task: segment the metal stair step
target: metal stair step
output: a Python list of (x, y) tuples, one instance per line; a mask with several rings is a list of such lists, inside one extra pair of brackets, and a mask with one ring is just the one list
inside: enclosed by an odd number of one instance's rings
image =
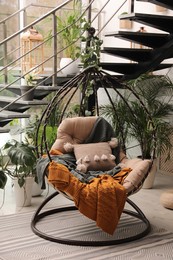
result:
[[(47, 105), (48, 103), (48, 101), (42, 100), (38, 100), (26, 101), (21, 99), (17, 100), (16, 99), (15, 97), (4, 96), (0, 96), (0, 106), (2, 107), (6, 107), (8, 104), (8, 110), (18, 112), (23, 112), (30, 108), (31, 107), (36, 106)], [(11, 104), (9, 106), (9, 103), (13, 103)]]
[(15, 102), (15, 104), (28, 105), (32, 106), (35, 105), (46, 105), (47, 103), (47, 101), (41, 100), (29, 100), (25, 101), (27, 100), (21, 100), (23, 99), (16, 100), (16, 98), (14, 97), (4, 96), (0, 96), (0, 102), (8, 103), (13, 102)]
[[(135, 48), (120, 48), (108, 47), (104, 47), (104, 50), (103, 48), (102, 53), (105, 53), (114, 56), (116, 56), (128, 59), (129, 60), (137, 62), (147, 62), (151, 61), (151, 60), (153, 56), (153, 52), (156, 53), (156, 51), (152, 49), (140, 48), (139, 49)], [(173, 50), (171, 50), (165, 57), (165, 59), (172, 58), (173, 56)]]
[(138, 48), (140, 49), (126, 48), (119, 48), (109, 47), (105, 47), (102, 52), (110, 55), (117, 56), (131, 60), (138, 62), (143, 62), (147, 61), (151, 59), (152, 51), (152, 49), (146, 49)]
[(125, 19), (141, 23), (166, 32), (173, 33), (173, 16), (163, 15), (148, 14), (138, 13), (133, 13), (129, 14), (121, 15), (120, 14), (119, 19)]
[(136, 1), (148, 2), (158, 5), (159, 5), (166, 8), (171, 9), (173, 9), (173, 1), (171, 0), (138, 0)]
[(0, 133), (9, 133), (10, 131), (10, 129), (5, 129), (7, 128), (0, 127)]
[[(129, 79), (133, 78), (135, 72), (136, 75), (141, 70), (144, 68), (144, 65), (139, 63), (140, 64), (136, 63), (117, 63), (101, 62), (100, 65), (101, 66), (103, 70), (107, 70), (118, 73), (122, 74), (122, 78), (124, 76), (125, 79)], [(161, 70), (167, 68), (169, 68), (173, 65), (171, 64), (159, 64), (154, 70), (154, 71)]]
[(1, 118), (8, 119), (23, 118), (29, 118), (30, 116), (31, 115), (27, 114), (16, 112), (11, 111), (7, 110), (2, 110), (2, 112), (0, 107), (0, 121), (1, 119)]
[(117, 31), (115, 32), (109, 32), (104, 35), (107, 37), (114, 37), (129, 41), (146, 46), (152, 48), (159, 48), (161, 47), (169, 41), (169, 37), (170, 35), (166, 33), (156, 33), (140, 32), (122, 31)]
[[(42, 99), (52, 92), (57, 91), (58, 91), (61, 86), (54, 87), (50, 86), (39, 86), (35, 89), (34, 94), (34, 99), (42, 100), (40, 99)], [(19, 85), (12, 85), (7, 88), (7, 89), (12, 92), (18, 95), (21, 95), (21, 90)], [(1, 84), (0, 87), (0, 89), (6, 86)]]

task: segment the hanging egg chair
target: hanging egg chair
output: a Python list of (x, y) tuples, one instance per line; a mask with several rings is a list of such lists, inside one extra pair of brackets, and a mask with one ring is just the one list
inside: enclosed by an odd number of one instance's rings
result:
[[(126, 152), (126, 148), (123, 125), (123, 119), (117, 110), (114, 99), (116, 97), (123, 103), (130, 114), (135, 117), (128, 101), (123, 93), (125, 89), (136, 98), (149, 119), (152, 130), (153, 143), (155, 143), (155, 132), (150, 114), (143, 102), (134, 90), (129, 85), (122, 82), (116, 77), (102, 70), (97, 63), (91, 64), (75, 76), (59, 89), (47, 106), (42, 115), (38, 127), (37, 136), (40, 135), (40, 127), (43, 126), (41, 134), (41, 140), (40, 145), (36, 139), (38, 161), (37, 168), (38, 178), (40, 182), (44, 186), (45, 175), (54, 187), (56, 191), (43, 202), (35, 213), (32, 219), (31, 226), (34, 233), (43, 238), (51, 241), (69, 245), (92, 246), (104, 246), (118, 244), (135, 240), (147, 235), (150, 231), (151, 227), (149, 221), (137, 205), (129, 199), (130, 195), (138, 192), (141, 188), (152, 166), (155, 150), (153, 146), (153, 158), (148, 159), (142, 158), (128, 158)], [(98, 239), (94, 237), (78, 238), (76, 239), (64, 237), (57, 232), (57, 236), (53, 236), (43, 231), (39, 230), (37, 223), (50, 215), (57, 214), (57, 219), (59, 214), (69, 211), (69, 217), (68, 222), (71, 222), (70, 215), (74, 210), (78, 210), (84, 216), (95, 221), (96, 227), (102, 234)], [(119, 128), (119, 134), (117, 135), (108, 120), (100, 115), (100, 98), (105, 97), (110, 104)], [(46, 132), (48, 121), (54, 110), (61, 108), (61, 113), (57, 119), (57, 136), (51, 147), (48, 147), (48, 142)], [(47, 210), (43, 210), (45, 205), (60, 193), (72, 202), (76, 205)], [(123, 214), (130, 216), (140, 222), (136, 226), (129, 223), (127, 229), (120, 231), (121, 235), (116, 236), (116, 231), (121, 223), (121, 217)], [(69, 108), (73, 98), (77, 93), (80, 94), (77, 115), (68, 118)], [(88, 97), (92, 92), (92, 108), (88, 116)], [(133, 210), (124, 208), (126, 202)], [(136, 117), (135, 121), (141, 120)]]

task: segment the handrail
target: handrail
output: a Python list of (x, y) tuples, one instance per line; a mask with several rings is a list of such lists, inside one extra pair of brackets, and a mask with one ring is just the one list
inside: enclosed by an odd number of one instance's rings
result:
[(32, 5), (33, 4), (30, 4), (26, 6), (25, 7), (20, 9), (21, 10), (18, 10), (12, 14), (0, 21), (0, 24), (5, 23), (5, 22), (13, 17), (21, 12), (26, 10), (26, 9)]
[(71, 2), (73, 0), (66, 0), (65, 2), (61, 4), (57, 7), (47, 13), (41, 17), (37, 19), (28, 25), (23, 28), (24, 29), (19, 30), (15, 33), (8, 37), (2, 41), (1, 40), (0, 45), (5, 43), (13, 38), (17, 36), (23, 32), (30, 28), (39, 22), (43, 20), (49, 16), (49, 15), (54, 14), (55, 14), (56, 11), (60, 9), (64, 6)]
[(47, 8), (52, 8), (53, 10), (54, 7), (47, 6), (35, 4), (33, 4), (32, 3), (24, 7), (19, 10), (18, 10), (12, 14), (0, 21), (0, 25), (1, 23), (5, 23), (5, 22), (13, 17), (21, 12), (26, 10), (28, 8), (32, 6), (40, 7)]
[[(30, 50), (16, 59), (5, 66), (1, 69), (0, 68), (0, 72), (7, 68), (15, 62), (19, 60), (31, 52), (44, 44), (48, 41), (48, 40), (49, 39), (45, 40), (36, 46), (34, 47)], [(43, 62), (34, 67), (30, 72), (35, 69), (41, 65), (42, 65), (52, 58), (56, 55), (60, 53), (67, 48), (76, 42), (80, 37), (81, 36), (80, 34), (78, 39), (77, 39), (73, 42), (67, 46), (64, 47), (59, 51), (55, 53), (51, 56), (48, 58)], [(91, 0), (89, 5), (86, 8), (81, 14), (76, 21), (66, 27), (65, 29), (69, 28), (72, 25), (77, 22), (81, 19), (88, 9), (93, 3), (96, 0)], [(18, 81), (18, 79), (17, 79), (0, 90), (0, 92), (7, 88), (11, 85)], [(55, 33), (55, 34), (51, 37), (55, 39), (55, 35), (56, 36), (61, 33), (62, 33), (63, 30), (60, 31)], [(92, 23), (96, 18), (97, 16), (96, 16), (92, 19)], [(56, 74), (54, 73), (53, 73), (52, 76)], [(110, 1), (111, 0), (108, 0), (107, 3)], [(24, 77), (27, 73), (23, 75)]]
[[(48, 41), (48, 40), (49, 39), (45, 40), (36, 46), (34, 47), (29, 51), (19, 57), (14, 61), (13, 61), (9, 64), (3, 67), (0, 71), (0, 72), (4, 69), (11, 65), (16, 61), (19, 60), (32, 51), (36, 49), (44, 44)], [(90, 0), (90, 3), (86, 8), (81, 14), (76, 21), (66, 27), (65, 29), (69, 28), (70, 26), (79, 21), (88, 9), (93, 3), (96, 0), (92, 0), (91, 2)], [(64, 47), (59, 51), (55, 54), (58, 54), (64, 50), (68, 47), (75, 43), (79, 38), (77, 39), (69, 45)], [(62, 33), (63, 30), (62, 30), (58, 32), (51, 37), (53, 38), (59, 34)], [(96, 18), (97, 16), (96, 16), (92, 19), (92, 23)], [(28, 27), (29, 29), (32, 25), (32, 23), (28, 25)], [(108, 0), (107, 3), (110, 1), (111, 0)], [(40, 64), (37, 66), (41, 65), (43, 64)], [(52, 55), (51, 59), (53, 57)], [(73, 0), (69, 0), (71, 1)], [(19, 31), (18, 32), (19, 34)], [(46, 61), (47, 63), (47, 60)]]
[[(97, 35), (103, 30), (112, 19), (124, 5), (128, 0), (125, 0), (119, 7), (116, 11), (108, 20), (103, 26), (99, 33), (97, 33)], [(102, 8), (103, 10), (104, 8), (107, 3), (105, 3), (105, 4)]]
[[(0, 44), (1, 44), (5, 43), (21, 33), (29, 28), (34, 25), (48, 17), (48, 16), (53, 14), (54, 19), (56, 17), (55, 12), (63, 7), (72, 1), (73, 0), (68, 0), (66, 1), (47, 13), (41, 17), (37, 19), (33, 22), (26, 26), (22, 29), (12, 35), (0, 42)], [(54, 50), (54, 53), (41, 63), (36, 66), (37, 67), (38, 67), (54, 57), (56, 55), (63, 51), (67, 46), (65, 46), (59, 51), (58, 52)], [(111, 0), (107, 0), (97, 14), (91, 21), (92, 23), (103, 10), (105, 7), (110, 1)], [(81, 18), (91, 6), (95, 0), (90, 0), (88, 5), (84, 11), (77, 20), (76, 22)], [(128, 0), (125, 0), (123, 4), (121, 4), (121, 5), (111, 18), (106, 22), (106, 26), (114, 16), (119, 10), (127, 1)], [(1, 88), (0, 92), (5, 89), (12, 85), (20, 79), (15, 79), (12, 83), (7, 84), (4, 88)], [(22, 57), (26, 55), (26, 53), (23, 55), (22, 55), (16, 59), (12, 62), (9, 63), (12, 64), (17, 61), (21, 59)], [(56, 71), (54, 70), (50, 77), (54, 76), (55, 79), (56, 77), (56, 75), (59, 70), (56, 69)], [(27, 53), (29, 53), (46, 42), (46, 40), (44, 40), (44, 41), (34, 48)], [(8, 108), (11, 104), (15, 102), (15, 100), (7, 105), (2, 109), (0, 109), (0, 112), (4, 109)], [(63, 30), (60, 31), (55, 33), (54, 32), (52, 38), (56, 38), (55, 36), (61, 33)], [(104, 24), (103, 26), (98, 33), (98, 34), (102, 31), (105, 26)], [(8, 63), (3, 69), (6, 70), (9, 65)], [(20, 99), (22, 97), (18, 97), (16, 100), (16, 101)], [(66, 27), (70, 27), (73, 23), (70, 25)], [(73, 44), (77, 41), (73, 42), (71, 43)], [(23, 75), (24, 77), (27, 73), (24, 75)], [(44, 82), (44, 80), (40, 82)], [(22, 77), (19, 78), (21, 79)]]

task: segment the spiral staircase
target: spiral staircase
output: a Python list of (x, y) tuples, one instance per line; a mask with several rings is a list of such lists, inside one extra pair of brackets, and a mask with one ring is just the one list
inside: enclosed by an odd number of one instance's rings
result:
[[(172, 63), (167, 61), (173, 57), (173, 16), (163, 15), (134, 13), (119, 16), (119, 20), (128, 20), (139, 23), (140, 26), (147, 25), (159, 30), (161, 31), (154, 33), (129, 31), (122, 30), (115, 32), (108, 32), (105, 34), (105, 38), (112, 37), (118, 38), (131, 43), (131, 48), (110, 47), (108, 46), (103, 48), (102, 53), (113, 56), (122, 58), (123, 62), (100, 62), (100, 66), (105, 70), (111, 71), (121, 81), (123, 81), (136, 78), (145, 72), (154, 71), (165, 69), (172, 67)], [(55, 72), (44, 80), (39, 83), (34, 95), (34, 101), (25, 101), (20, 98), (20, 87), (15, 85), (15, 81), (9, 84), (7, 83), (1, 84), (0, 88), (1, 94), (5, 90), (15, 93), (16, 97), (10, 97), (6, 95), (0, 95), (0, 134), (9, 131), (6, 126), (7, 126), (9, 122), (15, 118), (26, 118), (30, 117), (30, 113), (25, 113), (30, 107), (45, 105), (48, 103), (44, 98), (52, 92), (56, 90), (71, 78), (71, 76), (67, 77), (55, 77)], [(170, 0), (143, 0), (143, 2), (150, 2), (150, 3), (165, 7), (168, 9), (173, 10), (173, 2)], [(48, 14), (42, 16), (39, 21), (45, 19), (52, 14), (54, 15), (56, 11), (72, 1), (68, 0), (62, 4), (47, 13)], [(15, 33), (15, 36), (19, 34), (37, 23), (37, 21), (34, 21), (23, 29)], [(4, 39), (0, 44), (6, 46), (7, 42), (10, 41), (13, 36), (11, 36)], [(8, 64), (4, 63), (5, 64), (0, 72), (2, 76), (8, 69)], [(144, 46), (144, 48), (136, 48), (135, 44)], [(90, 2), (89, 9), (94, 0)], [(1, 24), (4, 24), (4, 21), (0, 21)], [(56, 73), (58, 68), (55, 65)], [(56, 57), (56, 52), (53, 53)], [(135, 0), (139, 2), (141, 0)], [(55, 62), (56, 58), (54, 58)]]

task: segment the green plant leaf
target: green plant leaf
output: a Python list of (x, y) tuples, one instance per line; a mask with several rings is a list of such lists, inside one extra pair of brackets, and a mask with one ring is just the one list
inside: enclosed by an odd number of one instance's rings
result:
[(25, 177), (23, 176), (19, 178), (18, 179), (18, 183), (20, 187), (24, 187), (23, 186), (25, 183)]
[(0, 171), (0, 189), (4, 189), (7, 182), (7, 177), (5, 173), (1, 170)]

